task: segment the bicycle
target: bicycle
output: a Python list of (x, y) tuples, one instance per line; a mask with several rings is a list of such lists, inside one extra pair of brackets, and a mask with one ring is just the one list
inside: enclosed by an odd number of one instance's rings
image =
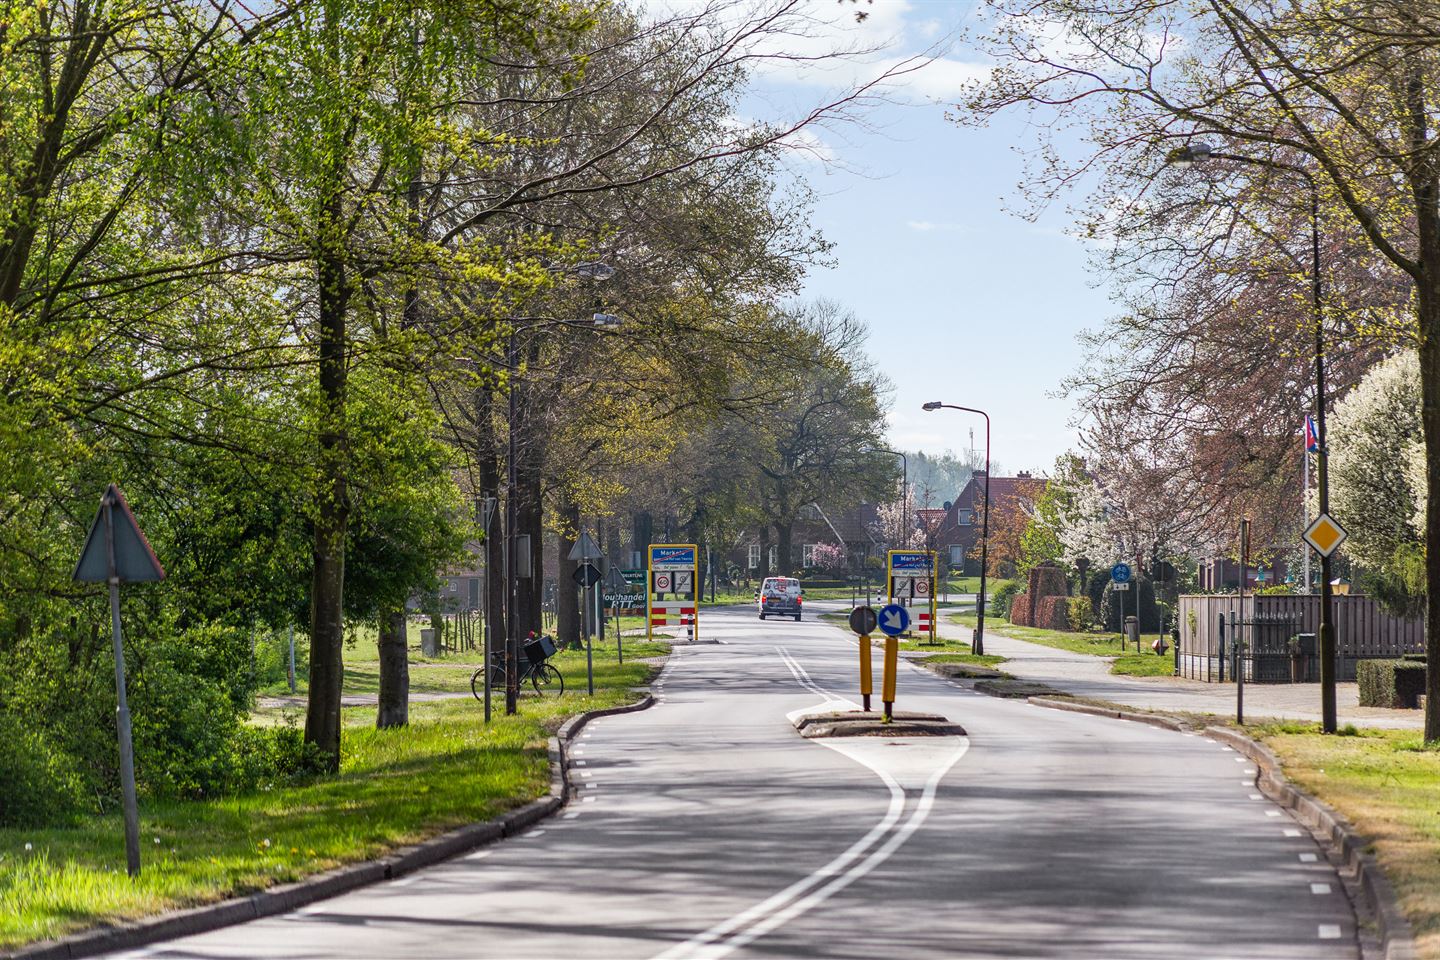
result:
[[(524, 646), (517, 685), (524, 683), (528, 680), (537, 695), (564, 695), (564, 678), (558, 669), (547, 661), (556, 651), (553, 639), (547, 635), (529, 641)], [(491, 690), (504, 691), (506, 684), (506, 672), (503, 658), (493, 656), (489, 665)], [(476, 669), (471, 676), (471, 692), (477, 700), (484, 700), (485, 666)]]

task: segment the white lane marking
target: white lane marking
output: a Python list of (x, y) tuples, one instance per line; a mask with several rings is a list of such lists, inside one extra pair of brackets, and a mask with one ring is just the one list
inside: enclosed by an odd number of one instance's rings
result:
[(542, 835), (547, 831), (544, 829), (536, 829), (522, 834), (522, 839), (531, 839)]
[(587, 765), (588, 761), (584, 760), (575, 760), (575, 766), (582, 766), (582, 767)]
[(584, 784), (585, 788), (588, 789), (593, 790), (598, 788), (598, 783), (591, 781)]
[(564, 819), (572, 819), (577, 818), (580, 814), (579, 810), (569, 812), (563, 815)]
[(493, 852), (492, 850), (485, 850), (465, 856), (463, 859), (467, 861), (477, 861), (491, 856)]
[(1255, 775), (1257, 771), (1248, 768), (1242, 772), (1248, 775)]
[(593, 775), (592, 771), (584, 770), (580, 771), (582, 778), (591, 778)]
[[(871, 764), (862, 753), (848, 751), (842, 742), (816, 741), (869, 767), (878, 775), (891, 791), (891, 801), (885, 817), (857, 842), (829, 863), (772, 897), (690, 940), (659, 955), (656, 959), (685, 957), (694, 960), (716, 960), (750, 943), (810, 910), (884, 863), (928, 819), (941, 778), (968, 752), (969, 742), (968, 738), (962, 740), (957, 750), (939, 765), (927, 781), (915, 809), (903, 825), (892, 831), (904, 807), (905, 791), (889, 773)], [(891, 832), (886, 842), (860, 862), (851, 864), (887, 832)]]
[(1298, 855), (1301, 862), (1310, 863), (1318, 862), (1318, 855), (1313, 853), (1303, 853)]
[(1331, 885), (1327, 883), (1321, 883), (1318, 882), (1309, 884), (1312, 894), (1319, 895), (1327, 895), (1331, 893)]
[(1249, 799), (1256, 801), (1262, 800), (1264, 799), (1263, 795), (1256, 793), (1249, 794)]
[(1302, 836), (1301, 831), (1297, 829), (1285, 829), (1283, 834), (1287, 837), (1298, 837)]
[(586, 796), (582, 798), (582, 802), (586, 803), (590, 803), (594, 802), (596, 798), (593, 796)]
[(1268, 817), (1277, 817), (1281, 816), (1281, 812), (1277, 810), (1267, 810), (1264, 814)]
[(1318, 937), (1321, 939), (1339, 939), (1341, 936), (1341, 926), (1333, 924), (1322, 924), (1318, 926)]
[(1222, 751), (1229, 752), (1234, 752), (1232, 747), (1226, 746), (1221, 746)]
[(1246, 758), (1242, 757), (1233, 758), (1235, 762), (1244, 763), (1246, 762)]
[(1240, 785), (1244, 787), (1252, 787), (1253, 785), (1252, 781), (1245, 780), (1240, 781)]

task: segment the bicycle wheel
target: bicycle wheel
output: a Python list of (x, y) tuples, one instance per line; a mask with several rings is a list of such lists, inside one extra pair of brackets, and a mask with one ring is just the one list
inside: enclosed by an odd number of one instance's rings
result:
[(470, 680), (470, 684), (473, 696), (479, 701), (484, 701), (484, 667), (480, 667), (473, 672)]
[(558, 696), (564, 693), (564, 682), (563, 677), (556, 667), (546, 663), (538, 666), (531, 674), (531, 682), (537, 694)]

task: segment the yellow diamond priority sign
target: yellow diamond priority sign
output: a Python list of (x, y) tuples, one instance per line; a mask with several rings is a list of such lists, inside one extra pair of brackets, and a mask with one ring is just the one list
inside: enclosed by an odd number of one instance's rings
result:
[(1348, 537), (1348, 533), (1328, 514), (1322, 513), (1304, 533), (1304, 538), (1322, 557), (1329, 557)]

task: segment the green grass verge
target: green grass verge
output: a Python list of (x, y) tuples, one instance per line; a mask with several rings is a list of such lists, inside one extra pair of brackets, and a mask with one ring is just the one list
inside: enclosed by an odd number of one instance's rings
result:
[(1291, 723), (1248, 727), (1246, 732), (1267, 744), (1281, 759), (1286, 777), (1348, 817), (1359, 833), (1372, 840), (1375, 857), (1395, 889), (1401, 907), (1414, 925), (1419, 956), (1440, 959), (1440, 805), (1435, 786), (1440, 780), (1440, 749), (1423, 747), (1418, 731), (1343, 728), (1341, 736), (1321, 736), (1317, 726)]
[[(486, 820), (544, 794), (550, 786), (546, 739), (566, 717), (585, 710), (619, 705), (636, 699), (633, 688), (649, 681), (656, 667), (637, 658), (663, 653), (666, 644), (628, 644), (626, 664), (596, 658), (596, 696), (586, 697), (584, 653), (568, 652), (555, 658), (567, 680), (563, 698), (524, 697), (518, 714), (509, 718), (498, 712), (487, 728), (479, 704), (471, 699), (412, 704), (408, 728), (375, 731), (373, 707), (346, 708), (341, 774), (307, 783), (271, 785), (251, 794), (206, 801), (141, 804), (142, 873), (134, 882), (125, 875), (121, 817), (99, 817), (70, 828), (0, 830), (0, 950), (104, 923), (116, 922), (242, 894), (376, 855), (462, 825)], [(273, 723), (282, 712), (275, 711), (262, 719)]]
[[(1151, 652), (1135, 653), (1132, 648), (1128, 653), (1121, 646), (1122, 635), (1117, 633), (1071, 632), (1013, 625), (1008, 623), (991, 626), (994, 621), (987, 621), (987, 628), (1002, 636), (1077, 653), (1114, 658), (1109, 671), (1114, 674), (1140, 676), (1172, 676), (1174, 671), (1173, 657), (1158, 656)], [(977, 624), (974, 613), (959, 613), (949, 616), (952, 623), (971, 628)]]
[(927, 663), (960, 663), (988, 667), (997, 667), (1004, 662), (1005, 658), (991, 655), (976, 655), (968, 653), (940, 653), (920, 658)]

